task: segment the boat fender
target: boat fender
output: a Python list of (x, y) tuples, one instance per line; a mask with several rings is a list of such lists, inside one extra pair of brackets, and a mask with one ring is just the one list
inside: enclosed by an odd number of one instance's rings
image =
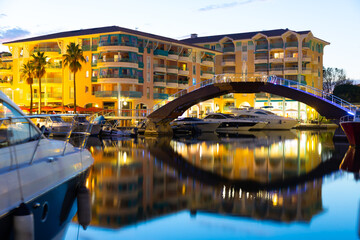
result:
[(25, 203), (21, 203), (19, 207), (15, 210), (15, 212), (13, 216), (14, 232), (14, 239), (17, 240), (33, 240), (34, 238), (34, 217), (32, 213)]
[(77, 212), (79, 224), (83, 227), (83, 228), (85, 231), (87, 227), (90, 223), (91, 219), (91, 208), (90, 195), (90, 191), (84, 186), (82, 186), (78, 189), (77, 194), (77, 204), (78, 210)]

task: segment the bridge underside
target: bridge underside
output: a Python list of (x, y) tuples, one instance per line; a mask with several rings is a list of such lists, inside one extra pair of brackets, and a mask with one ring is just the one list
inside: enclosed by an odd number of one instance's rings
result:
[(320, 114), (329, 119), (338, 119), (344, 115), (348, 115), (347, 111), (335, 105), (329, 101), (303, 91), (267, 82), (230, 82), (226, 83), (217, 83), (197, 89), (178, 98), (168, 103), (152, 113), (148, 117), (148, 119), (157, 124), (167, 124), (184, 113), (190, 107), (201, 102), (227, 94), (232, 93), (255, 93), (264, 92), (284, 97), (298, 101), (312, 107)]

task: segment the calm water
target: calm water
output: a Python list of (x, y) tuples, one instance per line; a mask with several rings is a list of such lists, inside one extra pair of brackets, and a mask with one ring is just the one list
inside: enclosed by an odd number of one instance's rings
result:
[[(360, 156), (345, 144), (333, 143), (331, 132), (293, 131), (245, 133), (235, 137), (211, 135), (203, 135), (192, 138), (184, 138), (108, 139), (102, 140), (95, 138), (89, 139), (88, 145), (95, 159), (88, 181), (92, 200), (92, 222), (86, 231), (79, 229), (76, 219), (69, 228), (65, 239), (76, 239), (79, 231), (79, 239), (238, 239), (243, 238), (302, 239), (307, 238), (330, 239), (359, 239), (360, 188), (359, 175)], [(340, 163), (347, 171), (339, 169)], [(358, 160), (353, 163), (354, 158)]]

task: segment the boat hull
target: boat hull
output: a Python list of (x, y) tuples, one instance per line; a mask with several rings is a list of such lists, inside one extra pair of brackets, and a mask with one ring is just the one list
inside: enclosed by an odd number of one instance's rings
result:
[(341, 122), (340, 124), (342, 128), (346, 135), (350, 145), (359, 147), (360, 145), (360, 122), (348, 121), (350, 122)]
[[(35, 239), (52, 239), (59, 236), (58, 234), (61, 233), (65, 234), (68, 224), (75, 215), (77, 210), (76, 197), (77, 188), (85, 183), (88, 170), (81, 173), (68, 180), (31, 200), (25, 203), (33, 214), (34, 218), (34, 227)], [(14, 209), (9, 212), (0, 218), (0, 233), (1, 239), (13, 239), (14, 235), (13, 228), (13, 219)], [(47, 215), (45, 212), (45, 205), (47, 205)]]

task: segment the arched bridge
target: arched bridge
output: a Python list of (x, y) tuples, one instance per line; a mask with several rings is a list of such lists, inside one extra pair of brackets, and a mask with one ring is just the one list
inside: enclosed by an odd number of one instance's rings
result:
[(156, 124), (166, 124), (184, 113), (187, 109), (196, 104), (216, 97), (231, 93), (255, 93), (264, 92), (273, 94), (295, 100), (304, 103), (313, 108), (320, 114), (329, 119), (338, 119), (345, 115), (353, 115), (357, 107), (337, 97), (310, 86), (293, 81), (273, 76), (258, 78), (250, 78), (245, 76), (231, 75), (216, 75), (214, 78), (207, 80), (183, 90), (171, 96), (154, 107), (154, 111), (148, 116), (149, 120)]

